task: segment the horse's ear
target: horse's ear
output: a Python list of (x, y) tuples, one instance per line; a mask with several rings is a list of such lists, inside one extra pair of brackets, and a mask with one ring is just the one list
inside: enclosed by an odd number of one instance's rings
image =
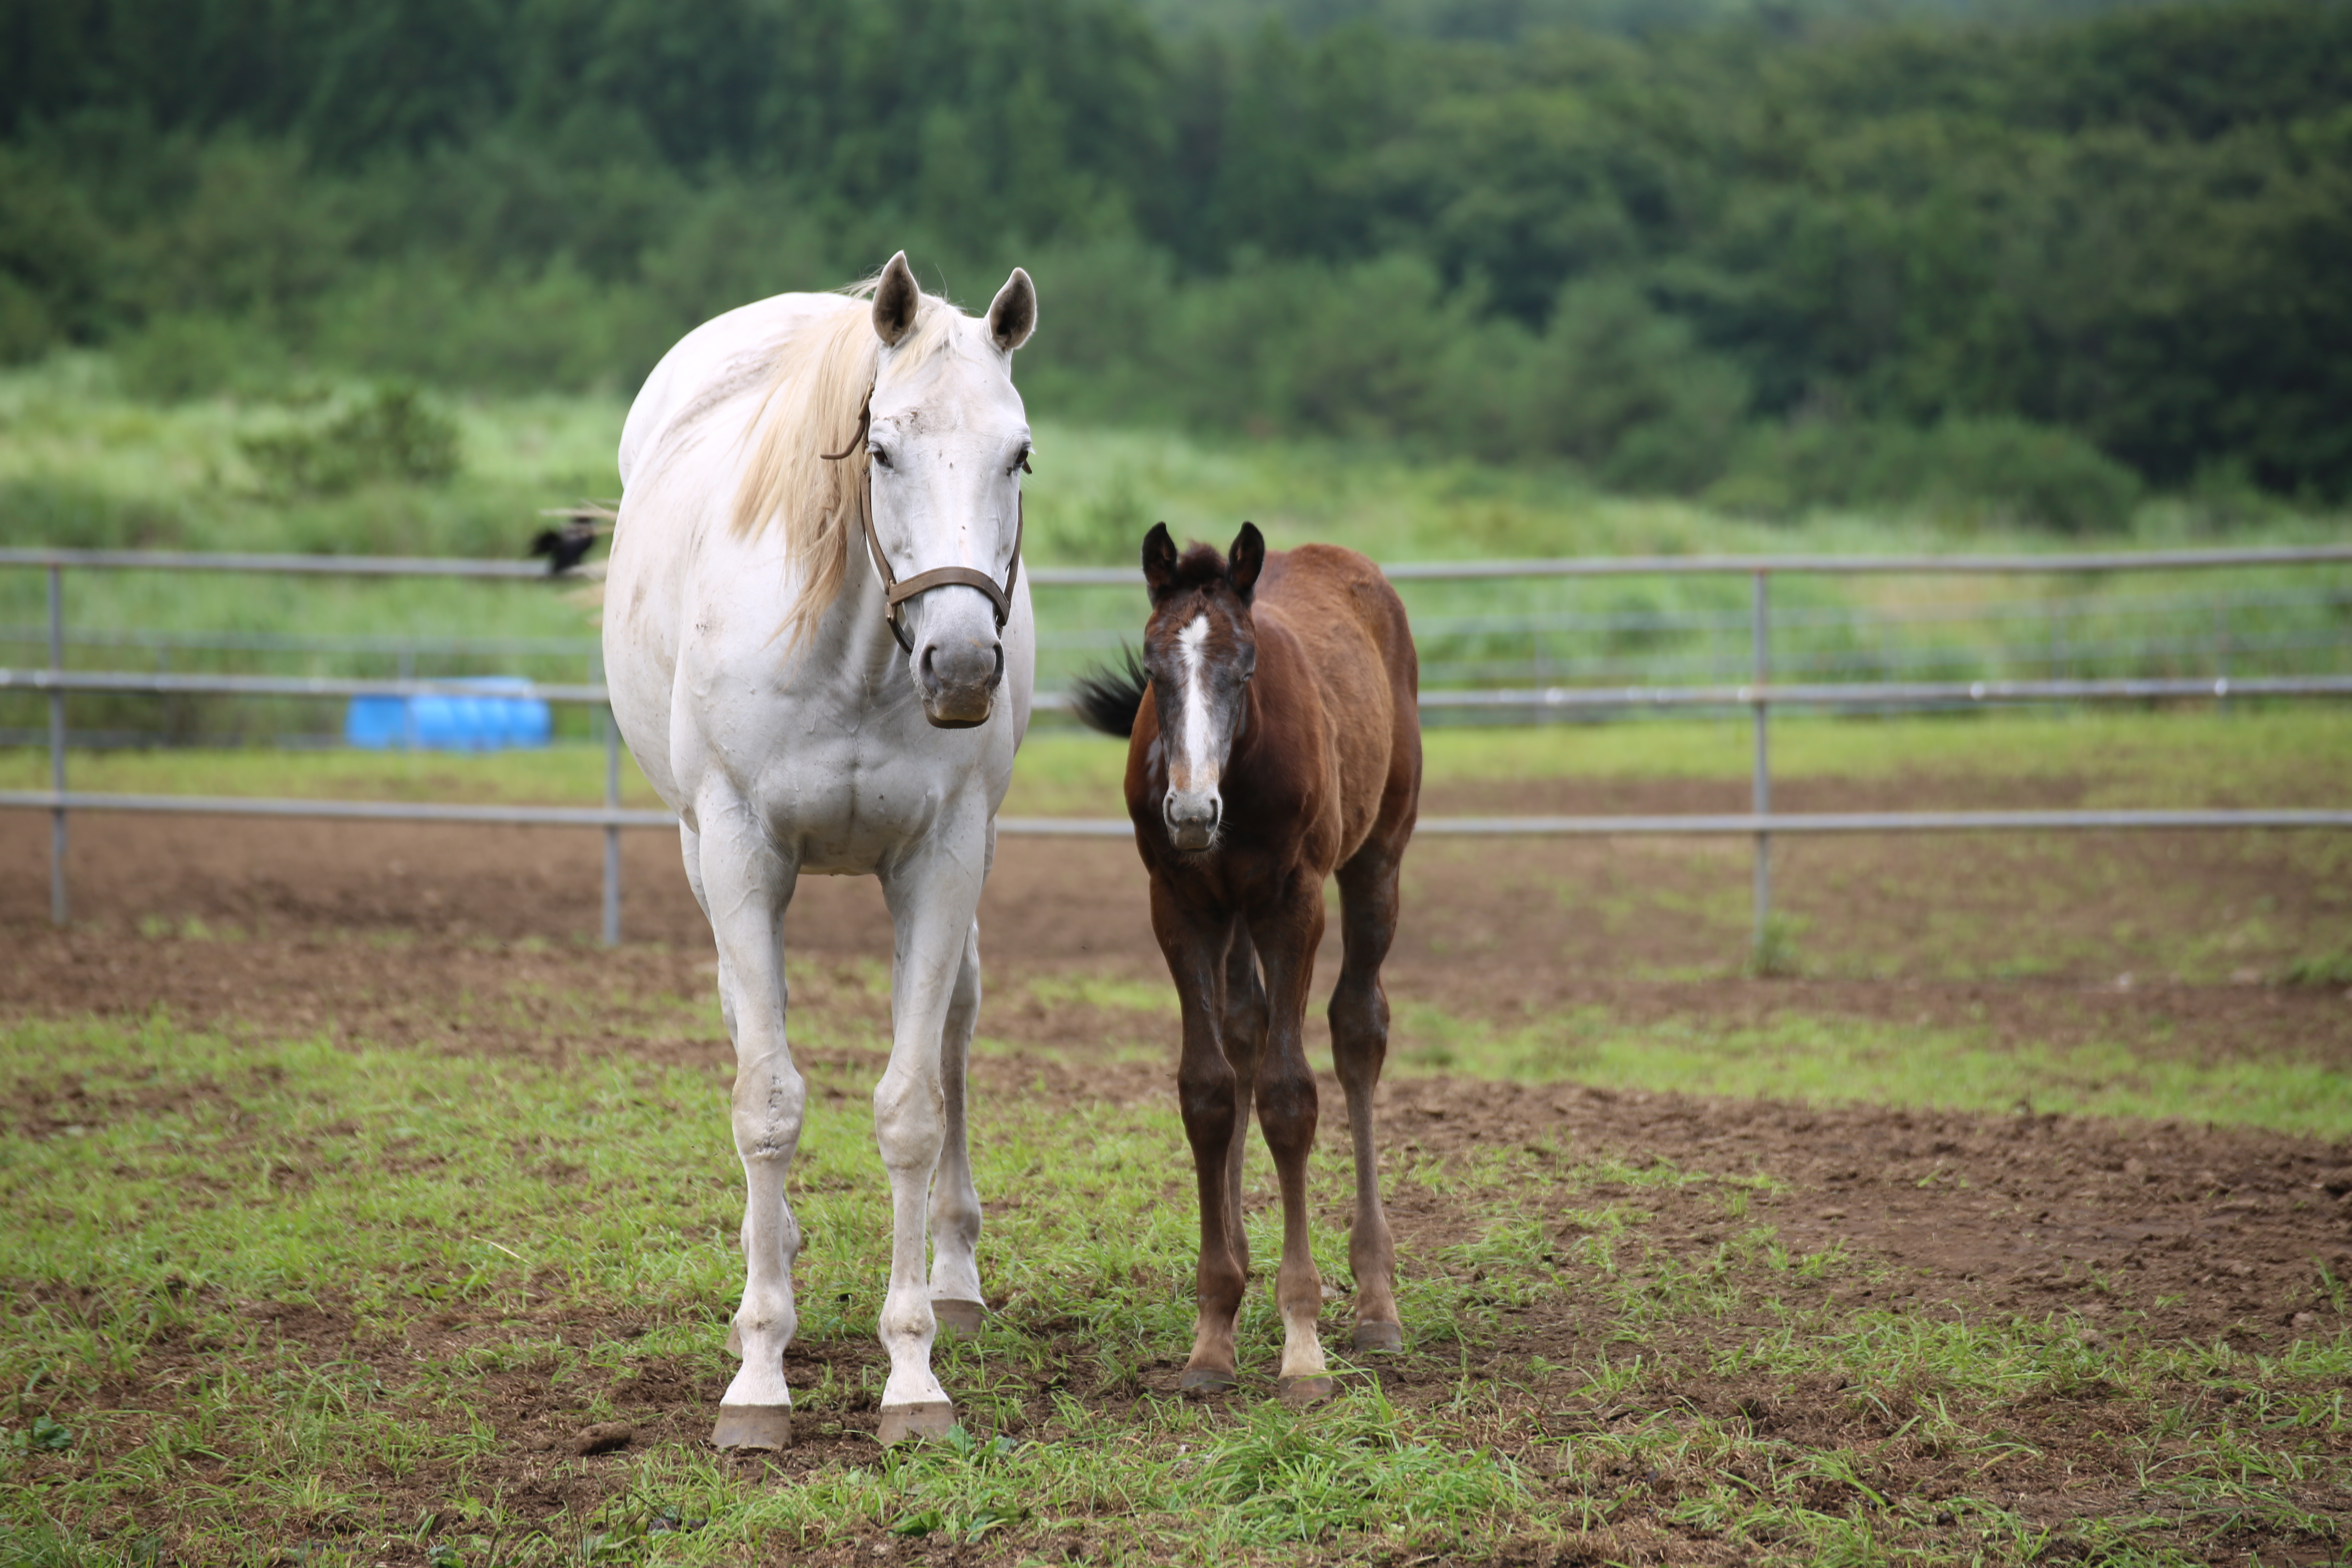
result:
[(1246, 605), (1250, 600), (1265, 563), (1265, 546), (1262, 533), (1253, 522), (1244, 521), (1229, 553), (1227, 574), (1231, 585)]
[(1141, 553), (1141, 563), (1149, 595), (1155, 608), (1175, 584), (1178, 552), (1165, 521), (1155, 524), (1144, 539)]
[(1022, 346), (1034, 331), (1038, 315), (1034, 286), (1025, 270), (1016, 266), (989, 308), (986, 319), (993, 340), (1002, 352), (1009, 354)]
[(875, 293), (872, 314), (875, 331), (886, 346), (896, 346), (913, 326), (920, 302), (920, 290), (912, 274), (904, 250), (895, 254), (883, 271)]

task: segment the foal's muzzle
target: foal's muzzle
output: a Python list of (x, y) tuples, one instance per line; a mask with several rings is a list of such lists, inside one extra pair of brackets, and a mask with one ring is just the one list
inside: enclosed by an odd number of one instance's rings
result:
[(1207, 850), (1214, 840), (1222, 818), (1222, 798), (1214, 789), (1198, 792), (1180, 792), (1171, 788), (1163, 799), (1163, 817), (1172, 842), (1178, 849), (1192, 852)]

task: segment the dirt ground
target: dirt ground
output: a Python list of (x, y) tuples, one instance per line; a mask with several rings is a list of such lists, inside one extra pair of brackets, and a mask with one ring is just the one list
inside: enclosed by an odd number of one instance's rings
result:
[[(1806, 921), (1807, 976), (1760, 982), (1736, 973), (1746, 914), (1745, 845), (1425, 841), (1411, 862), (1406, 922), (1387, 973), (1391, 994), (1488, 1017), (1599, 1002), (1630, 1021), (1850, 1015), (1933, 1027), (1990, 1024), (1997, 1039), (2126, 1040), (2146, 1055), (2279, 1057), (2352, 1067), (2352, 992), (2272, 984), (2283, 954), (2342, 947), (2347, 899), (2337, 859), (2294, 835), (2113, 835), (2058, 839), (1848, 841), (1792, 846), (1781, 862), (1780, 894)], [(1437, 1154), (1490, 1143), (1552, 1149), (1780, 1179), (1755, 1213), (1799, 1250), (1837, 1242), (1881, 1268), (1844, 1290), (1853, 1304), (1935, 1316), (2074, 1313), (2091, 1338), (2128, 1317), (2135, 1336), (2265, 1351), (2320, 1331), (2326, 1278), (2352, 1279), (2352, 1145), (2199, 1125), (1819, 1108), (1450, 1079), (1397, 1078), (1382, 1087), (1383, 1142)], [(344, 1034), (448, 1051), (722, 1061), (713, 1007), (706, 1027), (544, 1026), (544, 997), (579, 992), (706, 998), (712, 982), (707, 935), (663, 836), (626, 841), (628, 944), (610, 954), (586, 944), (598, 897), (595, 837), (558, 831), (84, 818), (75, 824), (73, 928), (46, 926), (46, 822), (32, 814), (0, 815), (1, 1014), (146, 1014)], [(1076, 1101), (1167, 1095), (1164, 1064), (1089, 1058), (1110, 1032), (1134, 1037), (1138, 1016), (1037, 1001), (1024, 979), (1081, 973), (1163, 983), (1133, 850), (1120, 842), (1006, 840), (982, 914), (991, 991), (982, 1029), (1006, 1047), (977, 1069), (1009, 1092), (1046, 1082)], [(1549, 1431), (1595, 1430), (1664, 1401), (1801, 1438), (1869, 1421), (1851, 1387), (1775, 1387), (1708, 1373), (1703, 1346), (1658, 1344), (1658, 1370), (1622, 1408), (1556, 1405), (1529, 1415)], [(809, 879), (789, 917), (798, 1007), (887, 1028), (887, 1005), (869, 982), (889, 950), (887, 921), (870, 880)], [(2021, 1512), (2063, 1523), (2128, 1508), (2127, 1478), (2100, 1479), (2103, 1437), (2082, 1410), (2056, 1407), (2018, 1415), (2042, 1457), (1994, 1475)], [(520, 1373), (497, 1424), (518, 1493), (553, 1511), (601, 1495), (592, 1459), (572, 1459), (572, 1419)], [(697, 1437), (709, 1394), (654, 1365), (612, 1393), (643, 1442)], [(1431, 802), (1433, 811), (1699, 809), (1698, 792), (1598, 791), (1604, 802), (1523, 788)], [(1719, 1198), (1644, 1187), (1650, 1244), (1697, 1261), (1725, 1237)], [(1590, 1353), (1590, 1304), (1566, 1298), (1514, 1321), (1511, 1355)], [(1609, 1553), (1627, 1561), (1730, 1560), (1633, 1511)], [(1461, 1216), (1435, 1198), (1393, 1214), (1405, 1259), (1457, 1239)], [(1986, 1481), (1920, 1449), (1891, 1484), (1926, 1500)], [(838, 1458), (872, 1416), (853, 1413), (776, 1462), (795, 1472)], [(798, 1381), (879, 1354), (866, 1342), (796, 1346), (787, 1370)], [(1885, 789), (1830, 791), (1789, 805), (1888, 804)], [(875, 1064), (837, 1051), (812, 1064), (851, 1083)], [(1344, 1149), (1339, 1094), (1325, 1084), (1327, 1159)], [(57, 1107), (10, 1105), (28, 1132), (58, 1121)], [(457, 1033), (460, 998), (505, 998)], [(1398, 1375), (1449, 1384), (1463, 1370), (1450, 1362)], [(1669, 1503), (1675, 1477), (1628, 1479)], [(280, 1327), (300, 1338), (348, 1331), (325, 1321)], [(2315, 1513), (2345, 1516), (2342, 1499), (2303, 1499)], [(1157, 1387), (1091, 1391), (1115, 1402)]]

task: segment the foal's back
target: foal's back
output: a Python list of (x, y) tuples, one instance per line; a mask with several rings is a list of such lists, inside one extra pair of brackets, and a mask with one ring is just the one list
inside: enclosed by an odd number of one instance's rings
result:
[(1255, 591), (1254, 608), (1263, 651), (1268, 630), (1286, 634), (1296, 647), (1309, 688), (1322, 742), (1326, 797), (1337, 805), (1339, 835), (1334, 864), (1344, 864), (1375, 833), (1385, 838), (1409, 827), (1416, 810), (1422, 763), (1417, 706), (1418, 661), (1403, 604), (1378, 566), (1365, 556), (1339, 546), (1312, 543), (1269, 555)]

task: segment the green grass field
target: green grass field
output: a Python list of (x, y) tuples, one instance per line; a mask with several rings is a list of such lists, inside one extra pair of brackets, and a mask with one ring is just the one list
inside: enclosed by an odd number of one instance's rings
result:
[[(2230, 710), (2102, 711), (1849, 720), (1783, 715), (1771, 724), (1774, 778), (1883, 781), (1910, 775), (1958, 778), (2089, 780), (2092, 806), (2298, 804), (2314, 781), (2352, 767), (2352, 713), (2318, 703)], [(604, 795), (604, 751), (578, 744), (478, 755), (243, 750), (75, 752), (68, 763), (74, 787), (94, 791), (593, 804)], [(1752, 731), (1746, 720), (1641, 720), (1611, 724), (1432, 730), (1424, 734), (1428, 787), (1574, 779), (1747, 780), (1752, 762)], [(1122, 816), (1123, 745), (1076, 730), (1040, 730), (1024, 745), (1004, 813), (1013, 816)], [(0, 750), (0, 789), (47, 788), (47, 752), (23, 748)], [(631, 805), (659, 804), (625, 754), (624, 797)]]

